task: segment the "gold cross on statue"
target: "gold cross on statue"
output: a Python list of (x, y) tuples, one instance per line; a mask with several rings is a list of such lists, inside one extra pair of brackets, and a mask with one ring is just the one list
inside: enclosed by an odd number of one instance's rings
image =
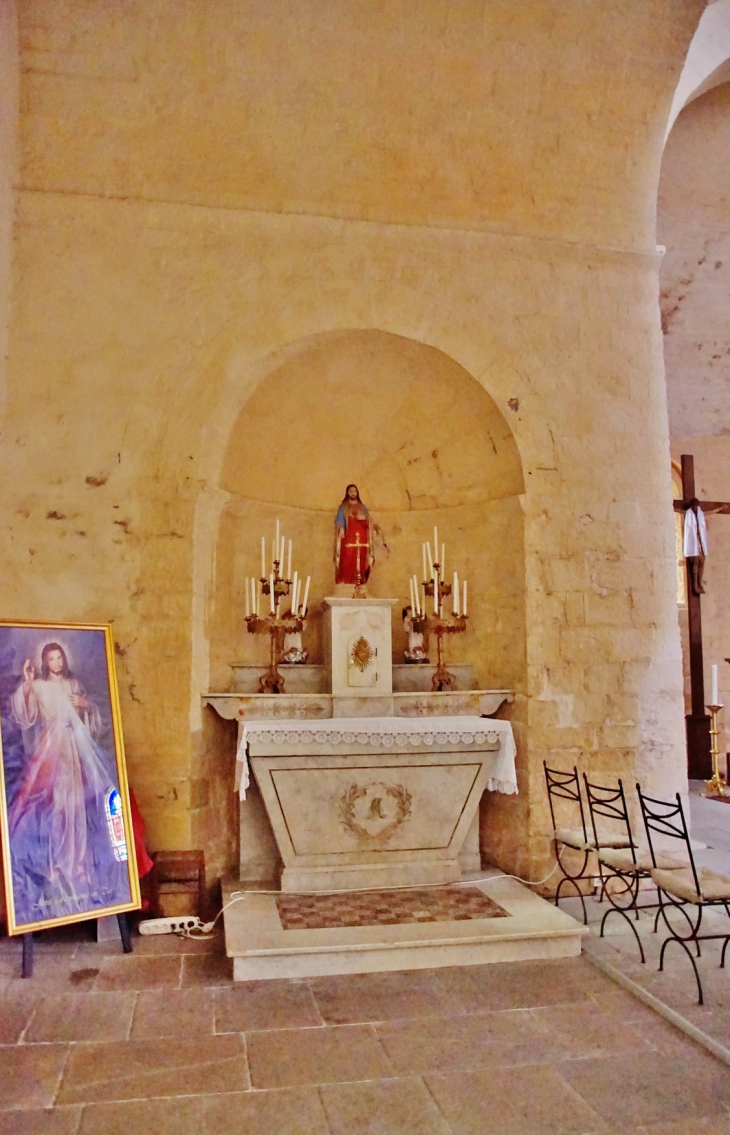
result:
[(367, 544), (360, 541), (360, 533), (357, 531), (355, 542), (344, 545), (349, 548), (357, 548), (357, 558), (356, 565), (357, 573), (355, 595), (359, 595), (362, 581), (361, 574), (361, 565), (360, 550), (369, 548)]

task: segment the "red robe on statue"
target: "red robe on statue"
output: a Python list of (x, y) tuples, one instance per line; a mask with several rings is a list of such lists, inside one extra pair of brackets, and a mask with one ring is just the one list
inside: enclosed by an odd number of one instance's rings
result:
[(370, 520), (368, 516), (361, 519), (348, 515), (346, 529), (342, 535), (339, 546), (339, 559), (336, 572), (336, 583), (357, 585), (359, 569), (359, 581), (362, 585), (367, 582), (371, 566), (370, 543)]

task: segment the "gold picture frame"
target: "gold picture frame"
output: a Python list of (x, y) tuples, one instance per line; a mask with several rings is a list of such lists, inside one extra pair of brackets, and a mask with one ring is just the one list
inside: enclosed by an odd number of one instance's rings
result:
[(138, 909), (141, 904), (114, 657), (114, 645), (111, 625), (0, 620), (0, 828), (8, 933), (15, 935)]

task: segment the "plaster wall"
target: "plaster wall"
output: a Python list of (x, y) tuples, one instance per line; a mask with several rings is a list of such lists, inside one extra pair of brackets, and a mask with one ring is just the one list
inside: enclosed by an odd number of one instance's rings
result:
[[(282, 500), (239, 496), (227, 481), (225, 460), (240, 415), (263, 381), (317, 337), (372, 328), (436, 350), (483, 388), (510, 429), (525, 480), (522, 496), (471, 502), (486, 534), (508, 528), (512, 557), (524, 538), (524, 617), (513, 603), (515, 637), (526, 644), (501, 656), (520, 693), (514, 708), (521, 796), (486, 802), (481, 822), (485, 854), (513, 870), (542, 874), (549, 847), (541, 761), (643, 780), (649, 787), (682, 787), (684, 756), (667, 425), (653, 232), (655, 188), (665, 115), (701, 3), (506, 2), (373, 6), (349, 3), (179, 5), (173, 22), (162, 3), (84, 4), (30, 0), (22, 6), (22, 164), (16, 233), (17, 263), (9, 363), (8, 423), (3, 452), (4, 608), (20, 618), (114, 620), (130, 773), (155, 847), (204, 846), (212, 874), (236, 861), (230, 739), (224, 726), (201, 713), (198, 695), (218, 676), (234, 637), (221, 595), (235, 603), (237, 549), (252, 546)], [(404, 561), (418, 563), (422, 518), (399, 506)], [(497, 565), (485, 545), (470, 571), (494, 588)], [(285, 404), (269, 430), (272, 463), (288, 421)], [(470, 502), (453, 502), (453, 548)], [(319, 571), (329, 571), (329, 539)]]

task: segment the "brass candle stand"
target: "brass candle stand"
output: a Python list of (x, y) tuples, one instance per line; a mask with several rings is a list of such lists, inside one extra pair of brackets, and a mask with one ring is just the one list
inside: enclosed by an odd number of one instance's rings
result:
[(706, 796), (726, 796), (726, 782), (720, 771), (719, 764), (719, 748), (718, 744), (719, 732), (717, 725), (717, 715), (722, 706), (718, 704), (711, 704), (706, 707), (710, 710), (711, 720), (710, 734), (711, 740), (712, 776), (710, 780), (706, 782), (706, 791), (702, 794)]
[(448, 635), (462, 633), (466, 630), (467, 616), (454, 614), (450, 616), (443, 613), (443, 599), (452, 595), (452, 586), (441, 579), (439, 563), (433, 563), (434, 575), (432, 579), (423, 582), (423, 587), (426, 598), (430, 599), (435, 609), (433, 614), (424, 613), (413, 617), (413, 625), (415, 630), (426, 635), (435, 634), (437, 638), (437, 665), (432, 680), (432, 688), (435, 693), (456, 690), (456, 677), (447, 670), (444, 657), (444, 637)]
[(279, 612), (282, 599), (290, 594), (292, 580), (282, 578), (280, 574), (280, 561), (275, 560), (273, 564), (274, 570), (270, 578), (260, 577), (262, 595), (271, 596), (271, 584), (273, 580), (273, 600), (274, 612), (262, 616), (254, 613), (246, 618), (247, 629), (249, 633), (270, 635), (270, 658), (268, 671), (259, 679), (260, 693), (281, 694), (285, 692), (285, 679), (278, 669), (278, 664), (282, 654), (284, 639), (287, 634), (301, 632), (303, 628), (303, 617), (292, 613), (281, 616)]

